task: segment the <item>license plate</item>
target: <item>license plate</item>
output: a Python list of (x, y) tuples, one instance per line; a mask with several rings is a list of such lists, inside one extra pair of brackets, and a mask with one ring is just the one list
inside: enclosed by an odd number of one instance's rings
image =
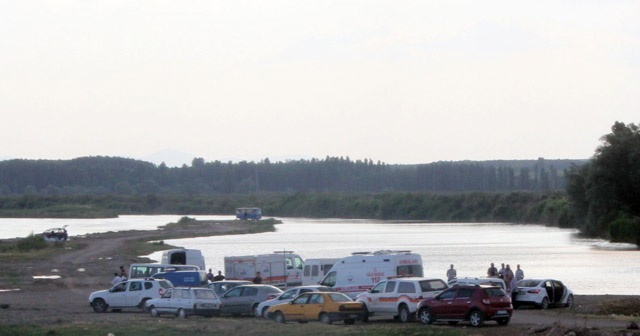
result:
[(351, 314), (347, 317), (352, 318), (357, 318), (358, 316), (358, 314)]
[(505, 310), (499, 310), (498, 309), (497, 314), (502, 315), (507, 314), (507, 311)]

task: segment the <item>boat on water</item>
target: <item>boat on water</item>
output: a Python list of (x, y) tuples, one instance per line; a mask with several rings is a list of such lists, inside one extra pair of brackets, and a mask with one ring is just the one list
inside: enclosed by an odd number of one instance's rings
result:
[(67, 225), (65, 225), (65, 226), (57, 228), (52, 228), (48, 229), (43, 232), (44, 240), (48, 242), (54, 242), (67, 241), (68, 239), (68, 233), (66, 229)]

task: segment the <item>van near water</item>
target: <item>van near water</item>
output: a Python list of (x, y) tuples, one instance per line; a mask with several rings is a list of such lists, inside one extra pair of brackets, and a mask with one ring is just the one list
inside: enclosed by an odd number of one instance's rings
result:
[(198, 266), (202, 270), (206, 270), (205, 266), (204, 257), (199, 249), (171, 249), (169, 250), (163, 251), (160, 263), (163, 264), (186, 265), (194, 265)]
[(302, 275), (304, 263), (301, 257), (291, 251), (276, 251), (270, 254), (239, 256), (224, 256), (225, 274), (227, 280), (247, 280), (251, 281), (255, 276), (256, 272), (261, 272), (262, 284), (268, 284), (280, 287), (298, 286), (302, 284)]
[(355, 252), (350, 256), (343, 258), (336, 262), (329, 272), (319, 284), (330, 287), (337, 291), (342, 292), (354, 299), (358, 294), (368, 290), (375, 284), (390, 277), (405, 276), (423, 277), (423, 267), (421, 255), (407, 251), (400, 251), (382, 250), (373, 252)]
[(331, 269), (336, 262), (340, 260), (340, 258), (314, 258), (312, 259), (306, 259), (304, 262), (304, 269), (302, 279), (302, 285), (317, 285)]

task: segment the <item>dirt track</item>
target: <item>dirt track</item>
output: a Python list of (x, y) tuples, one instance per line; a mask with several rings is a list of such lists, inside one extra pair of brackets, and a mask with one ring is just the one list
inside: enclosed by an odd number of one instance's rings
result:
[[(83, 242), (86, 247), (76, 250), (70, 250), (46, 260), (4, 264), (5, 274), (14, 274), (14, 276), (0, 278), (0, 290), (9, 290), (0, 293), (0, 304), (10, 306), (0, 310), (0, 323), (35, 324), (55, 324), (73, 322), (103, 323), (108, 320), (117, 323), (131, 323), (132, 320), (149, 318), (146, 314), (139, 313), (105, 314), (97, 314), (93, 312), (87, 301), (89, 293), (93, 291), (108, 288), (113, 274), (121, 264), (127, 266), (133, 262), (145, 262), (143, 258), (121, 254), (127, 241), (135, 239), (158, 239), (158, 231), (129, 231), (124, 232), (90, 235), (86, 237), (73, 237), (72, 239)], [(575, 309), (554, 309), (546, 311), (531, 309), (519, 309), (515, 311), (511, 323), (506, 327), (499, 327), (489, 322), (485, 328), (478, 329), (464, 328), (474, 335), (546, 335), (550, 330), (533, 333), (557, 325), (571, 329), (581, 329), (583, 335), (618, 335), (633, 318), (627, 317), (595, 316), (601, 306), (608, 302), (615, 302), (622, 299), (635, 300), (640, 308), (640, 297), (610, 296), (585, 296), (577, 295)], [(227, 223), (210, 223), (198, 230), (191, 229), (182, 235), (200, 236), (246, 232), (250, 228), (239, 222), (234, 222), (232, 226)], [(60, 275), (61, 279), (34, 279), (33, 276)], [(222, 318), (218, 325), (224, 321), (235, 325), (239, 322)], [(379, 321), (374, 319), (374, 323), (388, 323)], [(254, 323), (269, 323), (269, 321), (260, 321)]]

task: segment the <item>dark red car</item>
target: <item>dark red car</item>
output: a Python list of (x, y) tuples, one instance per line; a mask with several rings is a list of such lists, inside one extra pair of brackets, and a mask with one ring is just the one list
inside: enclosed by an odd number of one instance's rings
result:
[(483, 325), (486, 320), (495, 320), (500, 325), (507, 325), (512, 315), (513, 309), (512, 303), (510, 298), (500, 287), (479, 285), (481, 286), (456, 286), (448, 289), (436, 296), (432, 298), (425, 299), (418, 303), (418, 317), (423, 324), (431, 324), (437, 321), (446, 321), (452, 324), (456, 324), (461, 321), (469, 321), (472, 326), (479, 327)]

